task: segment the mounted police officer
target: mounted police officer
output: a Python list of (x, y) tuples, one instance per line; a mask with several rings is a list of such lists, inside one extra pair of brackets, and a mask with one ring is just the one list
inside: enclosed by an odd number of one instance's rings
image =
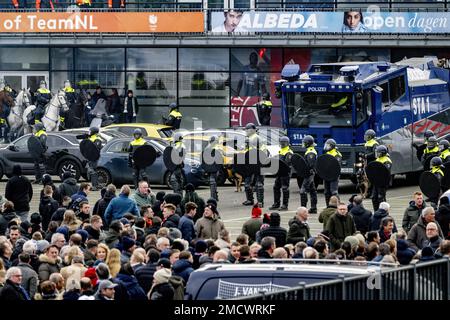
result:
[(52, 96), (50, 90), (47, 89), (47, 85), (45, 81), (46, 80), (41, 80), (40, 83), (39, 87), (36, 93), (35, 94), (36, 104), (36, 108), (34, 112), (35, 124), (40, 123), (43, 116), (44, 116), (45, 112), (45, 107), (51, 100)]
[[(446, 169), (443, 165), (443, 161), (440, 157), (436, 156), (431, 159), (430, 164), (431, 168), (430, 172), (438, 179), (440, 185), (442, 186), (442, 181), (445, 175), (444, 170)], [(430, 198), (429, 201), (433, 204), (431, 205), (436, 206), (438, 203), (439, 197), (435, 198)]]
[(182, 114), (179, 112), (179, 108), (176, 103), (172, 102), (169, 106), (170, 111), (168, 117), (165, 121), (165, 124), (174, 128), (174, 130), (176, 130), (180, 128), (182, 118)]
[[(379, 209), (379, 204), (386, 201), (386, 195), (387, 187), (389, 186), (373, 186), (372, 201), (373, 206), (374, 210), (375, 211)], [(375, 161), (383, 164), (389, 171), (390, 173), (392, 165), (392, 162), (389, 156), (387, 147), (383, 145), (379, 145), (376, 149), (376, 159)]]
[[(182, 169), (183, 171), (184, 164), (182, 161), (181, 164), (177, 165), (175, 169), (171, 174), (170, 183), (174, 193), (177, 193), (183, 196), (183, 174)], [(183, 142), (183, 137), (181, 133), (178, 132), (174, 134), (173, 139), (173, 147), (176, 153), (182, 155), (180, 154), (185, 154), (185, 146)]]
[[(0, 137), (3, 137), (4, 141), (4, 143), (8, 143), (10, 142), (9, 137), (9, 132), (10, 126), (7, 119), (13, 106), (8, 103), (5, 99), (0, 109), (2, 109), (2, 113), (0, 113)], [(11, 88), (6, 84), (5, 83), (3, 79), (0, 79), (0, 91), (2, 91), (8, 96), (14, 99), (14, 95)]]
[[(63, 90), (66, 94), (66, 99), (69, 106), (69, 107), (77, 102), (77, 95), (74, 89), (72, 88), (71, 83), (69, 80), (65, 80)], [(65, 127), (65, 120), (68, 115), (68, 111), (64, 111), (61, 107), (59, 114), (60, 126), (63, 130)]]
[(316, 145), (312, 136), (306, 135), (303, 139), (302, 143), (304, 148), (306, 148), (304, 156), (307, 166), (306, 170), (307, 174), (304, 178), (298, 176), (297, 180), (300, 190), (300, 196), (301, 206), (306, 207), (308, 202), (308, 198), (307, 194), (309, 193), (310, 197), (311, 205), (309, 212), (313, 214), (317, 213), (317, 194), (315, 182), (315, 167), (317, 159), (317, 152), (315, 148)]
[(450, 160), (450, 143), (448, 140), (444, 139), (439, 142), (440, 155), (440, 159), (441, 157), (443, 163), (449, 162)]
[(129, 154), (128, 161), (128, 166), (133, 168), (133, 176), (135, 188), (137, 189), (139, 181), (144, 180), (148, 182), (148, 178), (145, 169), (138, 166), (133, 160), (133, 152), (141, 146), (149, 144), (143, 137), (141, 129), (137, 128), (133, 132), (134, 140), (130, 142), (128, 149)]
[[(94, 161), (88, 161), (87, 167), (88, 169), (88, 176), (90, 177), (90, 181), (92, 185), (92, 191), (97, 191), (98, 189), (98, 175), (96, 171), (98, 163), (98, 159)], [(95, 145), (99, 152), (102, 148), (102, 143), (98, 136), (99, 131), (99, 127), (90, 127), (88, 135), (88, 139)]]
[[(333, 196), (338, 196), (338, 190), (339, 178), (335, 179), (337, 180), (328, 181), (324, 181), (324, 195), (325, 193), (326, 206), (328, 206), (330, 197)], [(342, 155), (338, 150), (336, 141), (333, 139), (329, 139), (325, 141), (324, 149), (325, 153), (334, 157), (338, 160), (340, 164), (342, 159)]]
[(423, 152), (422, 160), (421, 161), (424, 167), (425, 171), (429, 170), (428, 164), (430, 159), (436, 156), (439, 156), (440, 151), (439, 149), (438, 142), (435, 136), (430, 136), (432, 137), (429, 137), (426, 143), (426, 147)]
[[(44, 159), (45, 161), (43, 154), (40, 155), (33, 158), (34, 162), (35, 180), (33, 183), (37, 184), (41, 184), (42, 180), (42, 177), (45, 173), (45, 166)], [(47, 135), (46, 130), (43, 124), (42, 123), (38, 123), (34, 125), (34, 131), (35, 131), (33, 135), (38, 139), (41, 145), (44, 152), (48, 149), (47, 144)]]
[[(243, 205), (253, 205), (254, 201), (253, 194), (254, 188), (256, 188), (257, 200), (260, 207), (264, 207), (264, 177), (260, 174), (253, 174), (245, 178), (244, 181), (246, 199), (243, 203)], [(267, 152), (267, 148), (263, 143), (260, 137), (258, 136), (255, 124), (251, 123), (248, 123), (245, 128), (246, 136), (246, 142), (247, 146), (244, 152), (257, 151)]]
[(262, 101), (260, 102), (256, 105), (257, 109), (258, 118), (261, 125), (264, 126), (270, 126), (272, 107), (272, 103), (270, 100), (270, 94), (268, 93), (264, 93), (262, 97)]
[[(274, 196), (274, 204), (268, 210), (288, 210), (289, 198), (290, 171), (288, 171), (286, 175), (282, 176), (278, 175), (275, 180), (273, 188)], [(280, 144), (281, 148), (278, 154), (280, 160), (285, 162), (289, 167), (291, 164), (291, 160), (293, 153), (292, 149), (290, 147), (290, 141), (288, 137), (284, 136), (280, 138)], [(280, 208), (281, 190), (283, 194), (283, 203)]]
[[(212, 172), (209, 174), (210, 190), (210, 198), (214, 199), (218, 202), (217, 180), (218, 174), (219, 176), (219, 171), (215, 171), (217, 172)], [(215, 153), (219, 152), (222, 156), (223, 157), (224, 152), (223, 148), (219, 142), (219, 137), (215, 135), (212, 135), (209, 140), (209, 145), (204, 149), (210, 150), (214, 150)], [(215, 154), (215, 159), (219, 158)]]

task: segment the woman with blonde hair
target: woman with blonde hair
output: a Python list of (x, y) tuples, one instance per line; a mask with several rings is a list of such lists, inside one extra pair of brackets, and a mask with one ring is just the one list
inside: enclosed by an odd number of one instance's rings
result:
[(110, 270), (110, 276), (114, 278), (119, 273), (121, 266), (120, 260), (121, 254), (120, 250), (113, 248), (115, 249), (111, 249), (107, 258), (106, 263), (108, 266)]
[(72, 210), (66, 210), (63, 216), (63, 222), (62, 220), (61, 226), (67, 226), (69, 230), (69, 235), (70, 235), (76, 231), (80, 226), (82, 222), (76, 218), (76, 215), (74, 211)]
[(105, 244), (103, 243), (99, 243), (97, 249), (96, 256), (96, 260), (94, 264), (95, 266), (102, 262), (106, 262), (109, 256), (110, 251), (109, 247)]
[(82, 251), (79, 247), (74, 245), (64, 252), (63, 257), (63, 261), (64, 265), (69, 266), (72, 264), (73, 257), (76, 256), (82, 256), (84, 259), (84, 255)]

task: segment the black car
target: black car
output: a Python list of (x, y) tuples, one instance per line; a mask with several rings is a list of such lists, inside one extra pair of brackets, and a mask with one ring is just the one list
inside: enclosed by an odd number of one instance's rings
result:
[[(77, 180), (82, 176), (86, 176), (86, 169), (85, 167), (87, 162), (81, 154), (79, 148), (79, 142), (74, 134), (69, 134), (61, 132), (48, 132), (47, 144), (48, 148), (45, 154), (45, 159), (46, 172), (52, 175), (57, 175), (61, 177), (65, 171), (71, 171)], [(34, 164), (32, 156), (28, 151), (27, 142), (31, 134), (27, 134), (17, 139), (5, 147), (0, 149), (0, 179), (5, 175), (9, 177), (12, 175), (12, 169), (15, 164), (21, 164), (24, 175), (34, 175)]]

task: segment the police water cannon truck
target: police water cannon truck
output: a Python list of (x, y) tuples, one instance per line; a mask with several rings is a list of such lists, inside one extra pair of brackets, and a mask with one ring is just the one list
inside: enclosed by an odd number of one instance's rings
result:
[(423, 141), (423, 133), (431, 128), (439, 140), (447, 137), (450, 132), (450, 122), (449, 69), (440, 67), (442, 63), (436, 57), (409, 58), (396, 63), (380, 62), (347, 62), (312, 64), (306, 73), (301, 72), (299, 65), (287, 64), (282, 70), (281, 79), (275, 82), (275, 95), (282, 100), (282, 121), (295, 152), (302, 152), (301, 142), (305, 135), (312, 135), (315, 139), (319, 153), (323, 153), (323, 145), (327, 139), (334, 138), (343, 157), (341, 165), (341, 178), (349, 178), (355, 182), (355, 163), (364, 149), (364, 134), (367, 129), (375, 130), (378, 142), (387, 146), (393, 164), (391, 174), (405, 174), (410, 178), (416, 178), (423, 167), (417, 156), (416, 150), (413, 146), (418, 141)]

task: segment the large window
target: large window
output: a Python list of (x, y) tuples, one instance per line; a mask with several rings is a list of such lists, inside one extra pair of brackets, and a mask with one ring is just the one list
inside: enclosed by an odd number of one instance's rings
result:
[(139, 98), (139, 103), (142, 105), (166, 105), (172, 102), (176, 101), (177, 93), (177, 72), (159, 72), (141, 71), (139, 72), (127, 72), (127, 88), (133, 90)]
[(76, 50), (76, 68), (80, 70), (84, 70), (91, 71), (95, 70), (110, 71), (115, 71), (124, 70), (125, 49), (121, 48), (81, 48)]
[(73, 55), (73, 49), (71, 48), (52, 48), (51, 51), (51, 58), (52, 70), (71, 70), (74, 68), (73, 61), (74, 56)]
[(177, 67), (177, 48), (128, 48), (127, 51), (127, 70), (171, 70), (176, 71)]
[(48, 71), (49, 67), (49, 52), (48, 48), (26, 48), (22, 47), (18, 48), (14, 48), (8, 47), (9, 48), (2, 47), (4, 48), (0, 48), (0, 70), (6, 70), (10, 71), (21, 70), (25, 71), (28, 70), (35, 70), (33, 71), (42, 70)]
[(228, 73), (224, 72), (222, 73), (200, 72), (179, 72), (179, 97), (180, 105), (216, 105), (223, 106), (228, 105), (229, 94)]

